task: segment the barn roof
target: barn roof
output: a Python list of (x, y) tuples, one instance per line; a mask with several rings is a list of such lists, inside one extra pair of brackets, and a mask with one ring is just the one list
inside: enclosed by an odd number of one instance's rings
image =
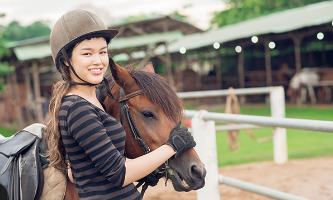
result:
[[(181, 47), (185, 47), (187, 49), (194, 49), (212, 45), (216, 42), (223, 43), (239, 39), (251, 37), (255, 35), (257, 36), (272, 33), (282, 33), (304, 28), (332, 22), (333, 18), (333, 1), (327, 1), (287, 10), (244, 21), (239, 23), (226, 26), (213, 30), (202, 33), (191, 34), (169, 45), (169, 52), (178, 52)], [(160, 48), (159, 51), (163, 51)]]
[[(174, 32), (158, 33), (138, 36), (126, 37), (118, 37), (113, 39), (109, 45), (109, 49), (114, 50), (124, 49), (129, 48), (144, 46), (150, 46), (162, 42), (171, 42), (179, 39), (185, 36), (179, 31), (172, 31)], [(22, 41), (7, 44), (7, 48), (12, 48), (18, 60), (21, 61), (33, 59), (37, 59), (46, 57), (51, 56), (51, 51), (50, 46), (48, 40), (50, 38), (42, 37), (40, 38), (35, 38), (34, 40)], [(34, 45), (28, 45), (32, 43)]]
[[(117, 37), (113, 39), (109, 47), (114, 50), (119, 50), (118, 52), (127, 48), (145, 47), (154, 45), (155, 44), (163, 42), (173, 42), (181, 38), (185, 35), (204, 31), (201, 30), (192, 25), (170, 16), (163, 16), (159, 15), (142, 20), (127, 23), (119, 24), (109, 27), (111, 29), (118, 29), (119, 31)], [(6, 45), (7, 48), (12, 49), (19, 61), (38, 59), (51, 56), (51, 53), (49, 43), (49, 36), (41, 36), (43, 37), (34, 38), (20, 41), (12, 42)], [(133, 57), (143, 56), (142, 52), (134, 55)]]
[(126, 23), (116, 24), (109, 27), (109, 28), (114, 29), (119, 29), (119, 37), (127, 37), (139, 35), (159, 33), (165, 32), (180, 31), (185, 35), (202, 32), (204, 31), (192, 25), (173, 16), (157, 15), (152, 15), (144, 19), (130, 22)]

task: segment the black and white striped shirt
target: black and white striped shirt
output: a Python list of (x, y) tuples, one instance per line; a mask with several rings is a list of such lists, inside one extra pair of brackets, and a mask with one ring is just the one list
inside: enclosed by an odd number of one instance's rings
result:
[(75, 186), (80, 198), (85, 200), (98, 199), (110, 199), (114, 200), (125, 199), (131, 200), (141, 199), (141, 196), (133, 184), (122, 187), (126, 172), (124, 155), (126, 134), (122, 126), (118, 120), (80, 96), (74, 95), (69, 95), (64, 97), (59, 113), (59, 125), (63, 142), (69, 159), (71, 164)]

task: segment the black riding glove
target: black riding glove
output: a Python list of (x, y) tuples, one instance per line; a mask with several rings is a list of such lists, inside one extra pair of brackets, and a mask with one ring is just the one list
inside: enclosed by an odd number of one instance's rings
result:
[(184, 127), (180, 128), (181, 122), (178, 122), (175, 127), (171, 130), (170, 134), (169, 139), (165, 144), (167, 144), (171, 146), (177, 153), (170, 158), (172, 159), (177, 158), (180, 154), (186, 151), (191, 148), (196, 146), (196, 142), (195, 142), (193, 137), (189, 131), (188, 131), (187, 127), (183, 126)]

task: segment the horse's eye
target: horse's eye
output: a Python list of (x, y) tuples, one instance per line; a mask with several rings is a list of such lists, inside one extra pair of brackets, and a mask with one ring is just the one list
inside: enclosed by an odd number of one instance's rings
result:
[(153, 113), (149, 112), (143, 112), (142, 114), (145, 118), (154, 119), (155, 119), (155, 117)]

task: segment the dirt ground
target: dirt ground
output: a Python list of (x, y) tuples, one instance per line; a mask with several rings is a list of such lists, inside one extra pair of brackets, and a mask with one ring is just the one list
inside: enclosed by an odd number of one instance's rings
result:
[[(332, 157), (318, 158), (299, 160), (291, 160), (287, 163), (283, 165), (277, 165), (272, 162), (263, 162), (224, 167), (219, 169), (220, 174), (245, 181), (285, 192), (313, 200), (333, 200), (333, 155)], [(164, 185), (164, 181), (163, 178), (155, 188), (149, 187), (144, 197), (144, 200), (196, 200), (196, 191), (178, 193), (174, 191), (171, 182), (168, 182), (167, 188)], [(221, 200), (269, 200), (270, 198), (265, 197), (228, 186), (224, 185), (219, 186)]]

